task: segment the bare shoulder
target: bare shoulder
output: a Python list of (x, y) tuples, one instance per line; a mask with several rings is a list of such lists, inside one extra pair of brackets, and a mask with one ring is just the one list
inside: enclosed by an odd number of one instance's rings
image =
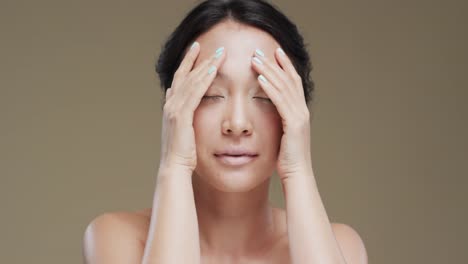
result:
[(143, 256), (144, 247), (146, 240), (147, 232), (149, 225), (149, 217), (151, 213), (151, 209), (146, 209), (139, 211), (120, 211), (103, 213), (94, 218), (87, 226), (83, 237), (83, 256), (86, 263), (135, 263), (140, 262)]
[[(342, 223), (331, 223), (332, 230), (343, 254), (345, 258), (349, 264), (368, 264), (368, 259), (366, 249), (363, 241), (357, 231), (350, 226)], [(281, 226), (283, 237), (278, 244), (279, 246), (277, 258), (281, 259), (281, 262), (277, 263), (290, 263), (289, 254), (289, 242), (287, 238), (287, 234), (286, 211), (281, 208), (274, 208), (277, 214), (279, 226)]]
[(363, 241), (357, 231), (350, 226), (346, 224), (340, 223), (331, 223), (332, 229), (335, 235), (335, 237), (339, 245), (344, 257), (348, 263), (353, 264), (368, 264), (368, 258), (365, 246)]

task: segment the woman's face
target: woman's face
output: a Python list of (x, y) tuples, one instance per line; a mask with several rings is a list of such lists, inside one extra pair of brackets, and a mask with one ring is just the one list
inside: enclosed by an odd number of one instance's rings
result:
[[(203, 61), (213, 55), (216, 48), (225, 46), (226, 57), (217, 74), (212, 84), (208, 89), (205, 96), (218, 96), (214, 98), (203, 98), (194, 114), (194, 127), (197, 151), (197, 165), (195, 172), (199, 177), (213, 186), (217, 189), (228, 192), (242, 192), (250, 190), (266, 180), (275, 171), (281, 137), (283, 133), (281, 119), (274, 104), (270, 101), (263, 99), (268, 97), (259, 84), (257, 79), (258, 73), (253, 69), (251, 60), (256, 48), (261, 49), (267, 58), (275, 61), (274, 52), (280, 45), (267, 33), (259, 29), (230, 21), (226, 21), (218, 24), (197, 38), (201, 48), (195, 67)], [(231, 147), (243, 147), (259, 155), (247, 164), (237, 166), (227, 165), (214, 155)]]

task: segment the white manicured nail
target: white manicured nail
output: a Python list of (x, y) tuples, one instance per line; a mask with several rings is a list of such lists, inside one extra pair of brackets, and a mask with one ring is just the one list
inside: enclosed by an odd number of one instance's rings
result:
[(255, 52), (257, 54), (262, 57), (265, 57), (265, 55), (261, 50), (257, 48)]
[(282, 48), (278, 48), (279, 53), (283, 55), (285, 55), (285, 53)]
[(211, 66), (208, 71), (208, 74), (212, 74), (216, 69), (216, 66)]
[(191, 46), (190, 50), (191, 49), (192, 49), (199, 44), (198, 43), (196, 40)]
[(263, 63), (259, 58), (255, 57), (253, 59), (256, 63), (260, 64), (264, 64)]

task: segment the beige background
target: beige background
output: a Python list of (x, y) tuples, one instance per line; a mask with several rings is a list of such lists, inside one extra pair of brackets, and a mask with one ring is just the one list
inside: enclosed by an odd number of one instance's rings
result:
[[(389, 0), (321, 1), (274, 1), (299, 27), (309, 45), (314, 67), (313, 77), (317, 85), (317, 100), (313, 107), (312, 138), (314, 170), (330, 221), (349, 224), (360, 233), (367, 247), (370, 263), (388, 264), (401, 263), (461, 263), (466, 261), (467, 213), (466, 205), (468, 132), (467, 117), (468, 11), (466, 1)], [(160, 133), (160, 90), (154, 64), (164, 40), (195, 2), (186, 0), (160, 1), (2, 1), (0, 9), (0, 122), (0, 184), (1, 226), (0, 263), (81, 263), (81, 239), (86, 226), (96, 215), (113, 210), (135, 210), (151, 206), (159, 155)], [(283, 206), (280, 185), (272, 185), (272, 201)]]

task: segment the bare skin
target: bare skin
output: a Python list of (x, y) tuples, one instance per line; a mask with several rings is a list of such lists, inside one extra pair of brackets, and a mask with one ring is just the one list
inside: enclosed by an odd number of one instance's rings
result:
[[(290, 263), (289, 250), (289, 245), (287, 237), (286, 214), (284, 209), (273, 207), (271, 208), (276, 229), (274, 238), (268, 241), (268, 245), (263, 252), (251, 252), (252, 255), (263, 255), (263, 258), (255, 259), (248, 259), (247, 257), (236, 260), (230, 260), (234, 263), (257, 263), (255, 264), (268, 263), (272, 264), (279, 263), (286, 264)], [(146, 243), (151, 217), (152, 208), (148, 208), (133, 212), (113, 212), (111, 215), (121, 220), (120, 225), (126, 225), (126, 229), (121, 227), (119, 229), (131, 230), (125, 234), (127, 240), (138, 242), (139, 246), (138, 248), (143, 252)], [(231, 263), (226, 259), (217, 259), (215, 255), (211, 255), (202, 249), (202, 259), (201, 263), (205, 264), (218, 263)], [(335, 223), (331, 223), (332, 227), (335, 233), (339, 224)]]
[[(346, 225), (329, 223), (324, 212), (316, 189), (298, 184), (284, 196), (288, 204), (288, 219), (285, 210), (272, 207), (268, 201), (268, 191), (269, 181), (277, 162), (282, 132), (281, 119), (274, 104), (265, 100), (266, 94), (258, 84), (257, 74), (252, 67), (252, 56), (258, 46), (264, 51), (266, 58), (274, 58), (275, 51), (279, 44), (268, 34), (258, 29), (226, 20), (197, 38), (203, 49), (195, 48), (189, 55), (196, 56), (195, 62), (186, 60), (187, 72), (194, 66), (193, 72), (211, 81), (203, 86), (173, 86), (171, 95), (173, 108), (180, 105), (174, 98), (186, 99), (188, 92), (180, 89), (189, 88), (204, 97), (193, 113), (193, 124), (194, 136), (177, 134), (190, 130), (186, 127), (166, 132), (166, 136), (178, 135), (178, 139), (163, 141), (161, 164), (170, 166), (161, 166), (153, 208), (149, 208), (135, 212), (118, 212), (108, 213), (95, 219), (87, 228), (84, 239), (84, 255), (89, 263), (136, 263), (143, 259), (144, 263), (228, 263), (291, 263), (291, 254), (301, 260), (310, 252), (320, 257), (308, 258), (321, 263), (335, 261), (338, 247), (348, 264), (367, 263), (365, 250), (358, 234)], [(213, 154), (231, 145), (242, 145), (259, 154), (255, 161), (245, 166), (233, 168), (222, 164)], [(208, 62), (218, 65), (216, 79), (207, 74)], [(225, 47), (227, 51), (215, 60), (212, 53), (219, 47)], [(310, 230), (303, 230), (302, 218), (311, 222)], [(184, 108), (171, 109), (174, 114), (189, 108), (184, 104)], [(174, 148), (184, 155), (169, 155)], [(194, 149), (196, 140), (196, 162), (192, 162)], [(188, 157), (178, 161), (170, 157)], [(194, 103), (192, 95), (186, 103)], [(316, 233), (321, 236), (314, 240)], [(297, 207), (300, 202), (305, 206)]]
[[(109, 263), (117, 264), (122, 263), (140, 263), (146, 244), (151, 220), (152, 208), (135, 211), (123, 211), (109, 212), (96, 217), (88, 227), (85, 233), (83, 241), (83, 251), (84, 263), (98, 263), (102, 264)], [(250, 258), (247, 256), (242, 256), (236, 259), (229, 259), (213, 255), (209, 252), (202, 248), (201, 253), (201, 259), (200, 263), (204, 264), (219, 263), (227, 264), (232, 263), (251, 263), (260, 264), (264, 263), (277, 264), (287, 264), (292, 263), (289, 252), (289, 243), (287, 234), (286, 211), (280, 208), (270, 207), (273, 215), (276, 236), (268, 241), (268, 246), (261, 252), (256, 252), (252, 251), (249, 255), (261, 255), (261, 258)], [(357, 239), (357, 233), (347, 225), (339, 223), (331, 223), (331, 226), (341, 249), (346, 258), (348, 264), (355, 264), (360, 263), (367, 264), (367, 255), (365, 250), (362, 246), (362, 241)]]

